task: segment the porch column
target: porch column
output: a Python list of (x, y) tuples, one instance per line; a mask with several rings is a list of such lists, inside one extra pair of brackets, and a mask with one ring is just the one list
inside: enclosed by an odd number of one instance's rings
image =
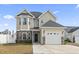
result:
[(21, 31), (20, 34), (20, 40), (23, 40), (23, 36)]
[(43, 42), (43, 28), (41, 31), (41, 44), (45, 44)]
[(20, 31), (22, 28), (23, 22), (23, 18), (21, 18), (20, 21), (21, 22), (20, 27)]

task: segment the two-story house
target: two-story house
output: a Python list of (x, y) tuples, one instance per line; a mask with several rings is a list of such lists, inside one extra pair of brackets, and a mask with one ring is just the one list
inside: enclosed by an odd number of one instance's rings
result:
[(56, 17), (52, 12), (48, 11), (41, 13), (43, 12), (30, 12), (25, 9), (23, 9), (23, 10), (18, 13), (17, 12), (16, 19), (16, 32), (17, 36), (16, 34), (17, 39), (16, 37), (17, 42), (24, 41), (24, 42), (27, 41), (27, 42), (32, 41), (32, 43), (47, 44), (62, 44), (63, 43), (64, 33), (64, 26), (62, 26), (62, 25), (57, 23), (56, 21), (57, 21)]

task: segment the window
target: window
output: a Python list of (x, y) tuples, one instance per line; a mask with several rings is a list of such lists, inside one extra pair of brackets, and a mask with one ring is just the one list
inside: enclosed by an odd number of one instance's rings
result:
[(43, 20), (41, 20), (41, 23), (43, 23)]
[(49, 34), (52, 35), (52, 33)]
[(27, 38), (30, 39), (30, 37)]
[(19, 25), (21, 25), (21, 19), (19, 19)]
[(27, 18), (24, 18), (23, 21), (23, 25), (26, 25), (27, 23)]
[(53, 34), (56, 35), (56, 33)]
[(23, 36), (23, 40), (26, 40), (26, 34), (24, 32)]

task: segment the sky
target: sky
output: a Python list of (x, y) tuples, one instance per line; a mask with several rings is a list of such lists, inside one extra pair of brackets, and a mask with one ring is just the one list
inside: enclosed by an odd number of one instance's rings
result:
[(16, 31), (16, 19), (15, 18), (17, 13), (21, 11), (23, 9), (27, 9), (29, 12), (32, 11), (44, 12), (49, 10), (52, 11), (53, 15), (54, 13), (57, 18), (57, 22), (65, 26), (79, 26), (79, 5), (77, 4), (0, 4), (0, 31), (5, 31), (3, 30), (8, 29)]

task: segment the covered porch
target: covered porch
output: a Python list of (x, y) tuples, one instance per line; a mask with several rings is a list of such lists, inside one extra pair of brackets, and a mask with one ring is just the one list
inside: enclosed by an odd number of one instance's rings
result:
[(34, 30), (31, 30), (32, 36), (32, 44), (41, 44), (41, 39), (40, 30), (36, 29), (32, 29)]
[(22, 42), (27, 42), (31, 41), (33, 45), (34, 43), (37, 44), (41, 44), (41, 31), (38, 29), (32, 29), (29, 31), (17, 31), (17, 36), (16, 34), (17, 39), (16, 37), (17, 42), (21, 42), (24, 41)]

